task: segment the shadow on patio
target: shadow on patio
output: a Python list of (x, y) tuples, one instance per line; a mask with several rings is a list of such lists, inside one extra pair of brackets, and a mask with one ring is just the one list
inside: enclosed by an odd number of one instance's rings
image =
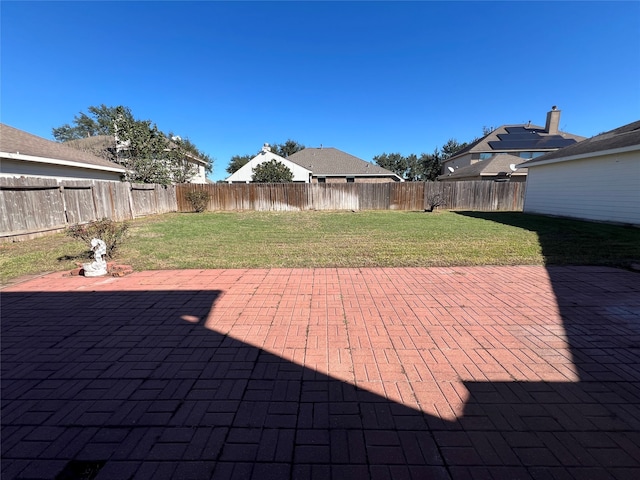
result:
[[(202, 479), (365, 478), (379, 479), (482, 478), (637, 478), (640, 471), (640, 289), (637, 275), (613, 268), (548, 268), (579, 382), (527, 381), (463, 381), (469, 395), (458, 418), (442, 417), (412, 408), (207, 328), (223, 292), (218, 290), (186, 290), (85, 292), (2, 292), (2, 478)], [(557, 356), (552, 339), (543, 337), (535, 325), (510, 325), (523, 342), (539, 342), (540, 355)]]

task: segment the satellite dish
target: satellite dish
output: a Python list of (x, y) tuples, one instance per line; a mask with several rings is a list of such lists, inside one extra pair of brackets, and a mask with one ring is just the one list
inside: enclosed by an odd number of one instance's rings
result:
[(509, 167), (512, 172), (515, 172), (516, 171), (518, 167), (514, 164), (510, 164), (510, 166)]
[(455, 171), (453, 167), (449, 166), (450, 167), (447, 167), (450, 173), (453, 173)]

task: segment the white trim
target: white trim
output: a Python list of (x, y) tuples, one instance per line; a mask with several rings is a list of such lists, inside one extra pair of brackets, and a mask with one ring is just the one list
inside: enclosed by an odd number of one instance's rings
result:
[(596, 157), (600, 157), (636, 151), (636, 150), (640, 150), (640, 144), (630, 146), (622, 147), (616, 149), (604, 150), (562, 157), (546, 160), (537, 160), (533, 159), (519, 165), (523, 168), (528, 168), (535, 166), (551, 164), (569, 161), (582, 160)]
[(41, 163), (68, 166), (78, 168), (116, 172), (121, 173), (125, 173), (126, 169), (119, 167), (110, 167), (97, 165), (81, 162), (57, 159), (27, 155), (16, 153), (0, 152), (0, 158), (4, 158), (16, 160)]
[(393, 177), (398, 178), (400, 182), (406, 181), (396, 174), (391, 171), (391, 174), (379, 173), (361, 173), (363, 174), (357, 173), (347, 173), (325, 174), (313, 174), (313, 177), (317, 178), (320, 177), (337, 177), (341, 178), (352, 177)]

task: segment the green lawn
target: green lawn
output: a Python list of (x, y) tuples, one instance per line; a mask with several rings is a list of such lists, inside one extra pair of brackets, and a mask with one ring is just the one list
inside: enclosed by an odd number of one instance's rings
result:
[[(579, 264), (627, 266), (633, 262), (640, 262), (640, 229), (514, 213), (495, 213), (438, 211), (434, 213), (383, 211), (360, 212), (274, 212), (174, 213), (131, 221), (130, 233), (116, 260), (121, 263), (133, 264), (135, 270), (153, 269), (216, 268), (423, 266), (553, 264)], [(62, 233), (29, 241), (0, 245), (0, 265), (3, 284), (23, 275), (72, 269), (86, 247)]]

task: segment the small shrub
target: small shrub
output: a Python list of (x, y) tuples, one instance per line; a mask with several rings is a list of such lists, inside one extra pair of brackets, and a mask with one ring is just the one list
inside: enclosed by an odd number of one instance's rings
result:
[(443, 199), (441, 194), (432, 194), (434, 195), (430, 195), (427, 199), (427, 204), (430, 206), (424, 210), (427, 212), (433, 212), (434, 209), (441, 206), (446, 206), (446, 204)]
[(203, 190), (193, 190), (186, 193), (186, 198), (191, 204), (195, 212), (199, 213), (206, 210), (210, 199), (210, 192)]
[(104, 219), (83, 224), (77, 224), (67, 228), (66, 234), (71, 237), (82, 241), (90, 246), (92, 238), (99, 238), (105, 242), (107, 251), (106, 258), (110, 259), (114, 258), (116, 250), (121, 243), (126, 238), (129, 226), (127, 222), (120, 223), (104, 218)]

